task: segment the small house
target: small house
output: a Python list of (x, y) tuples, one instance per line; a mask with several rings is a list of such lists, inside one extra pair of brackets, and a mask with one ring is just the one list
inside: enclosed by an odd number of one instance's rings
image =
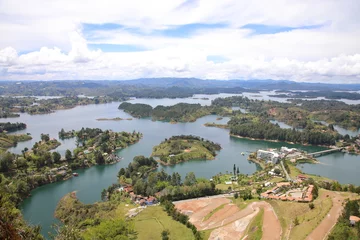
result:
[(358, 222), (360, 221), (360, 218), (356, 216), (350, 216), (349, 221), (350, 219), (350, 224), (353, 226)]

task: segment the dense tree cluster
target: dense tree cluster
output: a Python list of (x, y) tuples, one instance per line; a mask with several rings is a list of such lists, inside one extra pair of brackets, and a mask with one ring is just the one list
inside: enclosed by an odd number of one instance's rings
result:
[(133, 103), (124, 102), (120, 104), (118, 108), (123, 110), (128, 113), (134, 117), (141, 118), (150, 117), (153, 109), (150, 105), (138, 103), (132, 104)]
[(26, 124), (24, 123), (12, 123), (9, 122), (5, 123), (0, 123), (0, 133), (4, 132), (4, 131), (8, 132), (12, 132), (25, 129), (26, 128)]
[(237, 136), (269, 140), (276, 140), (290, 142), (307, 144), (322, 145), (334, 145), (336, 140), (340, 138), (340, 136), (337, 137), (330, 133), (324, 132), (326, 133), (309, 130), (299, 131), (293, 129), (283, 129), (278, 126), (271, 123), (266, 120), (264, 120), (257, 122), (246, 122), (238, 124), (230, 124), (230, 133)]

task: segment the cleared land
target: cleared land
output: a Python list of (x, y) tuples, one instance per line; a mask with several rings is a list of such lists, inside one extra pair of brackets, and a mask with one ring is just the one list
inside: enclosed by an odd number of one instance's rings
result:
[(213, 197), (211, 198), (204, 198), (178, 202), (175, 203), (176, 208), (181, 212), (188, 215), (190, 222), (194, 224), (199, 231), (214, 229), (211, 233), (209, 239), (238, 239), (244, 236), (247, 228), (255, 216), (259, 213), (261, 209), (264, 209), (263, 219), (262, 234), (263, 235), (262, 239), (277, 239), (273, 236), (281, 236), (281, 226), (270, 204), (263, 201), (251, 202), (243, 209), (241, 209), (228, 198), (222, 197)]
[(179, 240), (193, 240), (194, 236), (191, 230), (181, 223), (174, 220), (163, 210), (161, 206), (152, 206), (145, 209), (139, 214), (134, 218), (135, 229), (137, 233), (137, 239), (142, 240), (156, 240), (161, 239), (161, 234), (163, 230), (168, 230), (170, 239)]

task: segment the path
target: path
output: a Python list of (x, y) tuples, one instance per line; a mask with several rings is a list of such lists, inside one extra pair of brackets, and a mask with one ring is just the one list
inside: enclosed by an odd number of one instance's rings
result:
[(326, 217), (322, 220), (320, 224), (314, 229), (306, 239), (307, 240), (320, 240), (325, 239), (330, 232), (333, 227), (336, 223), (338, 219), (338, 218), (341, 214), (343, 209), (342, 202), (343, 204), (344, 198), (337, 192), (333, 192), (329, 191), (326, 193), (331, 199), (332, 197), (333, 205)]

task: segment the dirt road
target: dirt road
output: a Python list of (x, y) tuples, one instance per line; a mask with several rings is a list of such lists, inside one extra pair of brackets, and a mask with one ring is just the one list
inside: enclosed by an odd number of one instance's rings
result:
[(333, 205), (326, 217), (322, 220), (320, 224), (314, 229), (306, 239), (307, 240), (321, 240), (325, 238), (330, 232), (333, 226), (336, 224), (337, 220), (341, 213), (343, 209), (342, 202), (343, 204), (344, 199), (339, 193), (335, 192), (328, 191), (328, 194), (327, 192), (328, 197), (332, 198), (333, 204)]

